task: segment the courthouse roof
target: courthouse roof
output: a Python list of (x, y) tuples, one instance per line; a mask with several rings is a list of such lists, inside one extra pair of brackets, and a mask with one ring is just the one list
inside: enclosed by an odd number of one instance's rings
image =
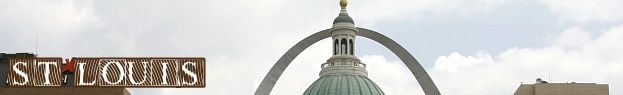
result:
[(340, 75), (335, 75), (323, 76), (315, 81), (312, 85), (311, 84), (303, 94), (304, 95), (384, 95), (384, 93), (373, 81), (368, 78), (364, 76), (353, 75), (347, 74), (344, 74)]

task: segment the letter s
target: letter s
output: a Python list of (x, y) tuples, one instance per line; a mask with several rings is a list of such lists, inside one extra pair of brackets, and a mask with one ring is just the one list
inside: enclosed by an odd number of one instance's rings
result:
[(21, 85), (25, 85), (28, 81), (28, 75), (25, 75), (27, 74), (17, 68), (18, 63), (19, 64), (24, 64), (22, 65), (27, 66), (27, 64), (23, 62), (17, 62), (17, 63), (13, 65), (13, 71), (14, 71), (19, 75), (23, 77), (24, 77), (25, 81), (21, 83), (17, 83), (17, 82), (14, 78), (13, 84)]
[(196, 66), (194, 62), (187, 62), (182, 65), (182, 69), (184, 72), (192, 77), (194, 78), (192, 79), (194, 79), (192, 83), (188, 83), (185, 81), (182, 82), (182, 84), (193, 85), (196, 83), (197, 83), (197, 78), (196, 74), (188, 70), (186, 67), (187, 64), (192, 64), (190, 65)]

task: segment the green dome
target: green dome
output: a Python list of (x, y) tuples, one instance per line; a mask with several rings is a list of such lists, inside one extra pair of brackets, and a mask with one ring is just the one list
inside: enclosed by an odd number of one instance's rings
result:
[(339, 16), (334, 19), (333, 24), (335, 24), (341, 22), (346, 22), (354, 24), (354, 20), (349, 16), (347, 15), (349, 14), (344, 13), (340, 13)]
[(368, 78), (364, 76), (345, 74), (341, 74), (343, 75), (331, 75), (323, 76), (318, 79), (310, 86), (307, 89), (303, 94), (304, 95), (385, 95), (383, 91), (371, 80)]

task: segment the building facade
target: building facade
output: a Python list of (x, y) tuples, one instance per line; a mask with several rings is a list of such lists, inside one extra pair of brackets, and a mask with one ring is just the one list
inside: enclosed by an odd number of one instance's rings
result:
[(609, 89), (608, 84), (585, 83), (577, 83), (573, 82), (569, 83), (550, 83), (537, 79), (537, 82), (533, 84), (521, 84), (515, 92), (514, 95), (609, 95)]

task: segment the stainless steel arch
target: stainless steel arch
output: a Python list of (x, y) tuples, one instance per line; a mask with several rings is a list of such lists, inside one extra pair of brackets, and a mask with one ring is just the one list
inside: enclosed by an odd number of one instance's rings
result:
[[(405, 49), (396, 42), (391, 39), (390, 38), (379, 33), (368, 29), (357, 27), (358, 31), (357, 35), (365, 37), (373, 40), (381, 44), (390, 50), (399, 57), (408, 68), (414, 76), (422, 88), (426, 95), (441, 95), (438, 89), (434, 83), (431, 78), (418, 61)], [(269, 95), (277, 81), (283, 72), (292, 61), (304, 50), (313, 44), (323, 39), (331, 36), (330, 29), (326, 29), (311, 35), (299, 42), (287, 51), (273, 66), (263, 80), (256, 91), (254, 95)]]

